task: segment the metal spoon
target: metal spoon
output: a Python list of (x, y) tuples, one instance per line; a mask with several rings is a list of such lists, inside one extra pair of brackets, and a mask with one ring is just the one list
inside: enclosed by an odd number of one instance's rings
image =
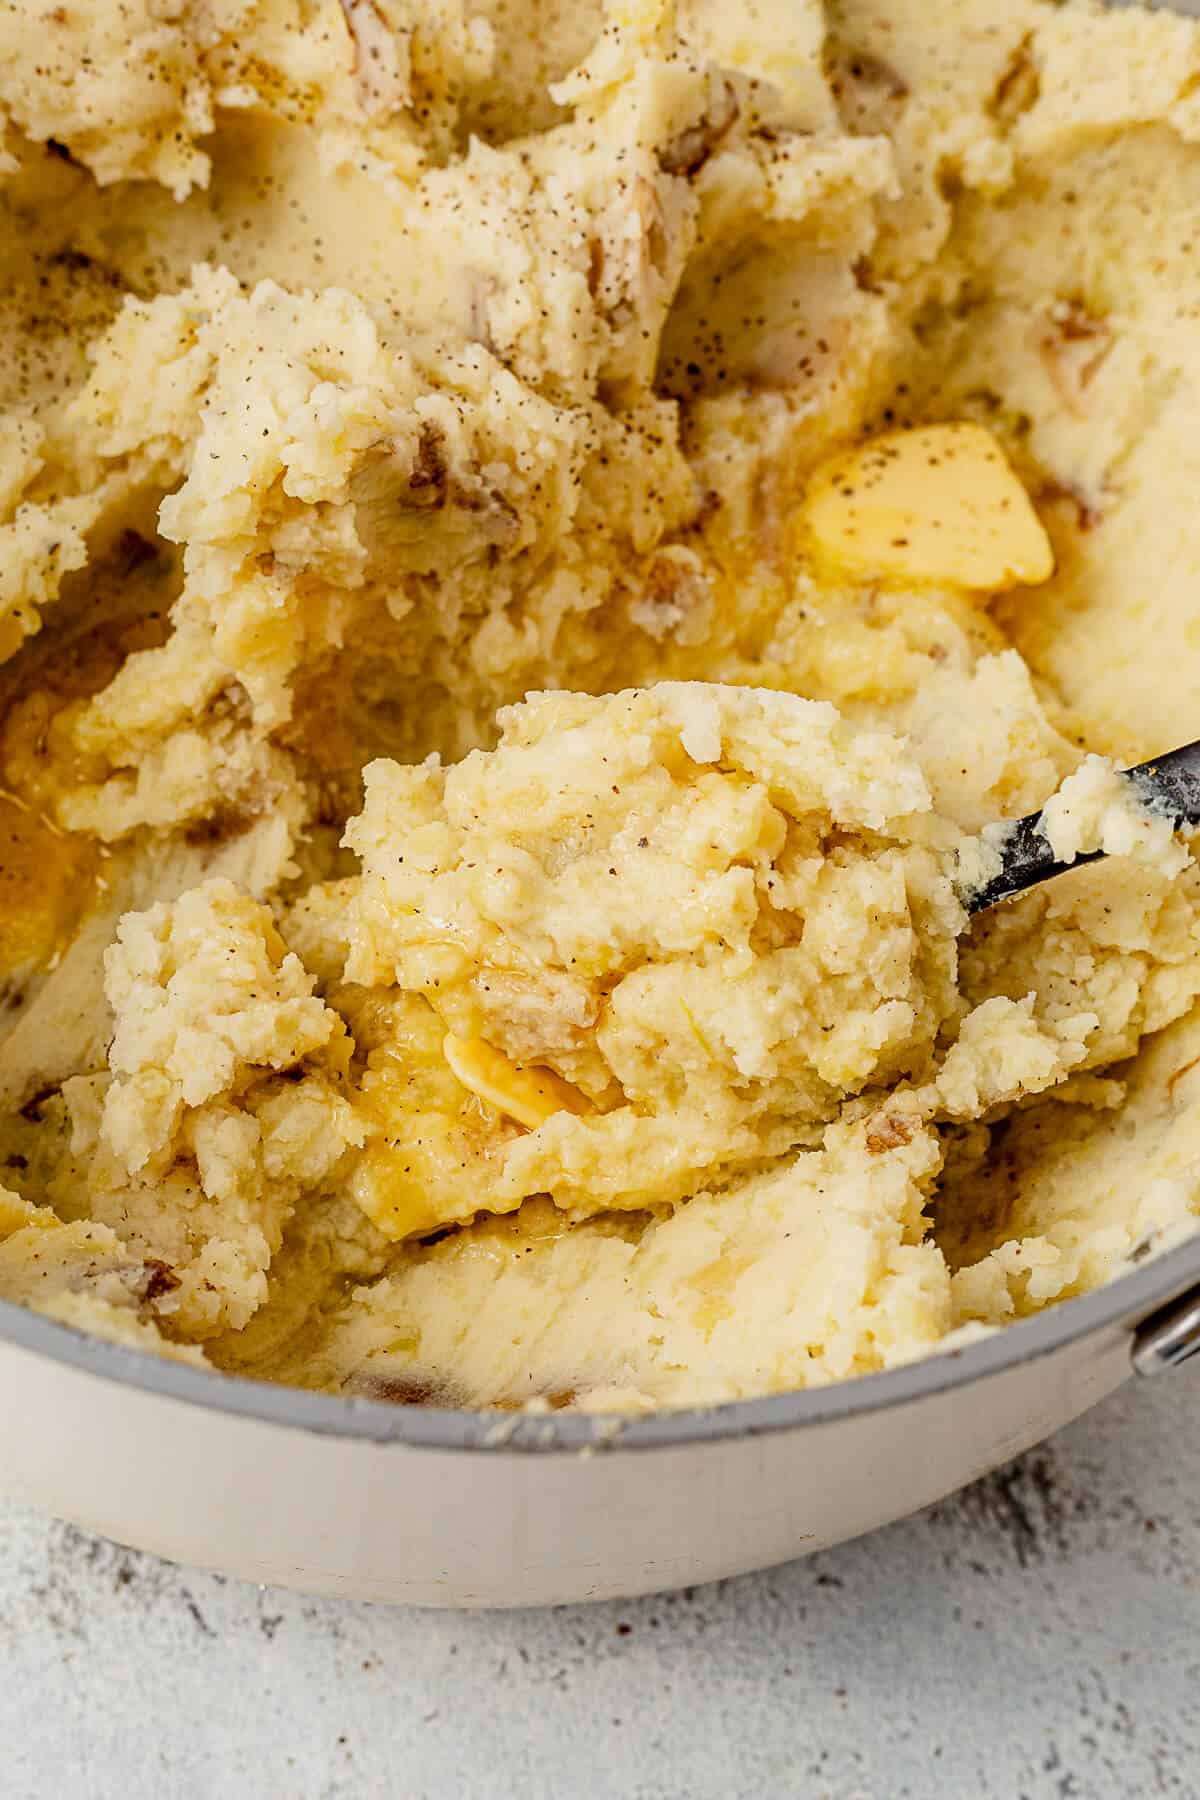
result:
[[(1095, 861), (1106, 853), (1102, 851), (1082, 853), (1069, 863), (1055, 858), (1043, 826), (1041, 811), (1010, 822), (996, 846), (1003, 860), (1000, 872), (985, 884), (961, 896), (968, 913), (976, 913), (1084, 863)], [(1200, 743), (1191, 743), (1122, 773), (1136, 790), (1140, 800), (1161, 817), (1170, 819), (1174, 827), (1200, 825)]]

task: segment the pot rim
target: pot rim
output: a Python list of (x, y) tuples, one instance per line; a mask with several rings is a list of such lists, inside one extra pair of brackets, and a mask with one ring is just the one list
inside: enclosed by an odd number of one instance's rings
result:
[(1200, 1284), (1200, 1233), (1089, 1294), (1053, 1304), (1044, 1311), (954, 1349), (933, 1352), (891, 1370), (806, 1389), (699, 1407), (659, 1410), (644, 1414), (561, 1412), (538, 1414), (476, 1408), (437, 1408), (310, 1391), (194, 1367), (100, 1338), (7, 1301), (0, 1301), (0, 1341), (90, 1375), (155, 1396), (254, 1421), (322, 1436), (441, 1451), (568, 1452), (665, 1449), (762, 1435), (887, 1410), (996, 1375), (1019, 1364), (1044, 1358), (1082, 1337), (1124, 1326), (1131, 1332), (1161, 1306)]

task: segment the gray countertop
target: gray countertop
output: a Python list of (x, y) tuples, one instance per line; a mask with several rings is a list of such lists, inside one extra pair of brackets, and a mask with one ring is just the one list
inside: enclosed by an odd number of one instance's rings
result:
[(988, 1800), (1200, 1794), (1200, 1376), (1187, 1371), (1128, 1388), (1053, 1441), (948, 1503), (864, 1540), (769, 1573), (637, 1602), (506, 1614), (420, 1613), (321, 1601), (173, 1567), (8, 1505), (0, 1550), (0, 1735), (4, 1744), (3, 1800), (342, 1800), (570, 1796), (731, 1800), (738, 1795)]

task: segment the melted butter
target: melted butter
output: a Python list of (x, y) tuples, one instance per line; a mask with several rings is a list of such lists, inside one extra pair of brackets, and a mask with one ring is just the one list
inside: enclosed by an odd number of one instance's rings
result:
[(64, 830), (54, 817), (58, 796), (84, 776), (68, 730), (72, 714), (107, 683), (131, 652), (163, 641), (173, 564), (148, 541), (129, 531), (104, 562), (67, 580), (62, 604), (71, 623), (54, 621), (0, 671), (0, 976), (52, 969), (98, 900), (108, 851), (94, 838)]
[(11, 794), (0, 791), (0, 974), (9, 974), (19, 968), (50, 969), (74, 935), (96, 897), (104, 851), (94, 840), (63, 832), (46, 814)]

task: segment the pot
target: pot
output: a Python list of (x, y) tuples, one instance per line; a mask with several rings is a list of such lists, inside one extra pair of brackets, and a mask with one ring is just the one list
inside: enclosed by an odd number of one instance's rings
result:
[(133, 1547), (251, 1580), (331, 1595), (428, 1606), (516, 1606), (629, 1596), (758, 1569), (856, 1536), (931, 1503), (1025, 1450), (1111, 1392), (1131, 1374), (1172, 1367), (1200, 1348), (1200, 1235), (1098, 1291), (967, 1345), (888, 1372), (817, 1390), (648, 1416), (475, 1412), (399, 1406), (275, 1387), (174, 1364), (96, 1339), (10, 1304), (0, 1303), (0, 1437), (7, 1448), (0, 1484), (8, 1494)]

